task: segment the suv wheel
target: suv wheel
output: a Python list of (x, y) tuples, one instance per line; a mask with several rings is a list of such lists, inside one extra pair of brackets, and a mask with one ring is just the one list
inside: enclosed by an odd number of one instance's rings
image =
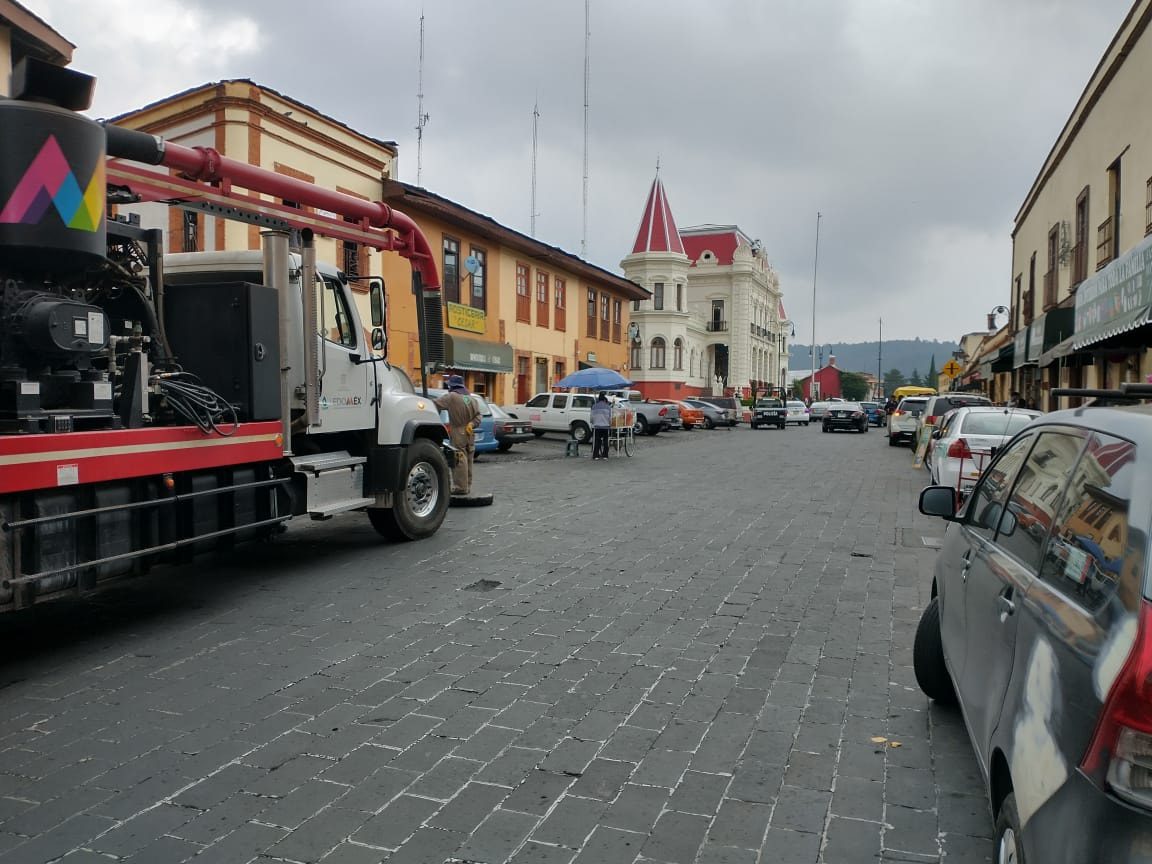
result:
[(922, 615), (915, 634), (913, 650), (913, 663), (915, 676), (920, 689), (930, 698), (940, 703), (951, 704), (955, 702), (955, 691), (945, 663), (940, 628), (939, 596), (932, 598)]
[(591, 438), (591, 430), (589, 426), (582, 421), (574, 421), (571, 426), (571, 435), (573, 439), (580, 443), (587, 443)]

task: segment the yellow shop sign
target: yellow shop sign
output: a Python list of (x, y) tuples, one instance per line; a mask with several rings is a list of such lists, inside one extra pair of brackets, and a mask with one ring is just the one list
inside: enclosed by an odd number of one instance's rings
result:
[(482, 334), (486, 332), (486, 313), (482, 310), (456, 303), (448, 302), (447, 307), (447, 323), (449, 327)]

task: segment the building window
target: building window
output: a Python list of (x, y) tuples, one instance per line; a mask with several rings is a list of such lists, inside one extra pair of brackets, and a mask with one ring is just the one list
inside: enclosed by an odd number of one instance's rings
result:
[(444, 297), (446, 302), (460, 303), (459, 253), (459, 241), (445, 236), (443, 242), (443, 268)]
[(610, 340), (609, 296), (605, 293), (601, 292), (600, 297), (601, 322), (600, 329), (600, 339), (606, 341)]
[(650, 348), (650, 368), (655, 369), (664, 369), (666, 361), (666, 345), (665, 340), (661, 337), (657, 337), (652, 340)]
[(547, 273), (537, 270), (536, 277), (536, 325), (543, 327), (549, 327), (550, 288), (549, 283), (551, 277)]
[(596, 293), (594, 289), (588, 288), (587, 293), (586, 326), (586, 334), (588, 339), (595, 339), (597, 336)]
[(529, 288), (529, 268), (526, 264), (517, 263), (516, 268), (516, 321), (530, 323), (531, 319)]
[(1118, 158), (1108, 169), (1108, 217), (1099, 225), (1097, 240), (1097, 269), (1101, 269), (1119, 256), (1119, 226), (1121, 203), (1121, 165)]
[(707, 324), (707, 330), (715, 332), (721, 332), (727, 330), (727, 323), (725, 319), (725, 305), (724, 300), (720, 299), (712, 300), (712, 314), (711, 319)]
[(1060, 226), (1058, 222), (1052, 226), (1049, 232), (1047, 249), (1048, 267), (1044, 276), (1043, 293), (1043, 308), (1046, 310), (1056, 304), (1057, 286), (1057, 273), (1059, 250), (1059, 240)]
[(612, 341), (617, 344), (621, 343), (622, 335), (622, 301), (619, 299), (612, 299)]
[(640, 311), (640, 307), (641, 301), (639, 300), (632, 300), (632, 311), (636, 312)]
[(564, 361), (555, 361), (554, 366), (554, 380), (559, 381), (566, 377), (566, 365)]
[(471, 292), (470, 305), (474, 308), (486, 310), (486, 251), (471, 246), (470, 254), (476, 261), (476, 270), (471, 276)]
[(642, 351), (640, 345), (633, 344), (630, 349), (630, 356), (629, 363), (630, 369), (637, 370), (641, 370), (641, 357)]
[(188, 210), (182, 210), (182, 252), (194, 252), (198, 251), (198, 233), (199, 215), (198, 211)]
[(676, 283), (675, 287), (676, 289), (676, 311), (684, 311), (685, 308), (684, 303), (684, 289), (685, 287), (683, 283)]
[(683, 341), (678, 337), (674, 342), (674, 349), (673, 368), (677, 370), (683, 370)]
[(1075, 243), (1072, 253), (1072, 267), (1071, 286), (1076, 286), (1087, 277), (1087, 250), (1089, 227), (1089, 187), (1085, 186), (1077, 198), (1075, 208), (1075, 220), (1074, 231)]
[(361, 275), (360, 270), (360, 248), (358, 244), (352, 241), (344, 240), (342, 243), (342, 269), (346, 276), (351, 277), (358, 277)]
[(1033, 319), (1035, 311), (1034, 307), (1036, 276), (1036, 254), (1034, 251), (1030, 258), (1028, 280), (1028, 287), (1023, 302), (1023, 320), (1022, 324), (1025, 326), (1029, 325)]
[(554, 318), (554, 325), (555, 329), (562, 332), (566, 330), (566, 283), (564, 279), (557, 277), (554, 281), (554, 301), (555, 305)]
[(653, 308), (656, 310), (663, 310), (664, 306), (664, 283), (658, 282), (653, 284)]
[(1145, 210), (1146, 216), (1146, 226), (1145, 235), (1152, 234), (1152, 176), (1146, 181), (1146, 206)]

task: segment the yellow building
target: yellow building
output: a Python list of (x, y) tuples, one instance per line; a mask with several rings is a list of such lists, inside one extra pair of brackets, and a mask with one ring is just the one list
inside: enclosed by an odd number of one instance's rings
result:
[[(636, 284), (570, 254), (507, 227), (490, 218), (419, 187), (395, 181), (385, 184), (384, 201), (414, 219), (440, 254), (437, 266), (444, 282), (446, 366), (463, 375), (469, 388), (503, 404), (525, 400), (577, 369), (595, 365), (616, 369), (627, 377), (629, 311), (633, 300), (647, 299), (650, 293)], [(414, 297), (408, 288), (411, 278), (403, 262), (385, 260), (383, 273), (388, 283), (391, 360), (418, 375), (419, 364)]]
[(1152, 0), (1135, 1), (1079, 97), (1018, 212), (1013, 233), (1012, 299), (1009, 326), (1014, 341), (1002, 349), (993, 371), (1012, 370), (1012, 388), (1043, 408), (1066, 407), (1069, 401), (1050, 397), (1055, 386), (1114, 387), (1124, 382), (1146, 380), (1152, 369), (1147, 349), (1152, 311), (1152, 129), (1152, 35)]

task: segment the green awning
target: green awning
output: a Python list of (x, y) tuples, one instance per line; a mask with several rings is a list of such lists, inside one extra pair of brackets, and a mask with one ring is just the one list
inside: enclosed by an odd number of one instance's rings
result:
[(1077, 333), (1073, 338), (1073, 349), (1078, 350), (1090, 345), (1121, 334), (1145, 325), (1149, 321), (1149, 317), (1152, 312), (1152, 306), (1144, 306), (1133, 310), (1096, 327), (1085, 333)]
[(453, 370), (504, 373), (513, 371), (513, 348), (505, 343), (496, 343), (462, 337), (446, 333), (444, 337), (445, 347), (445, 367)]
[(1074, 336), (1063, 340), (1041, 354), (1039, 361), (1039, 366), (1046, 366), (1069, 355), (1074, 350), (1073, 345), (1075, 338)]
[(1002, 347), (996, 358), (991, 362), (990, 367), (992, 373), (998, 373), (1011, 372), (1014, 367), (1015, 344), (1009, 344)]
[(1152, 305), (1152, 236), (1151, 235), (1080, 284), (1076, 291), (1075, 314), (1075, 337), (1073, 347), (1077, 350), (1128, 331), (1147, 323)]

